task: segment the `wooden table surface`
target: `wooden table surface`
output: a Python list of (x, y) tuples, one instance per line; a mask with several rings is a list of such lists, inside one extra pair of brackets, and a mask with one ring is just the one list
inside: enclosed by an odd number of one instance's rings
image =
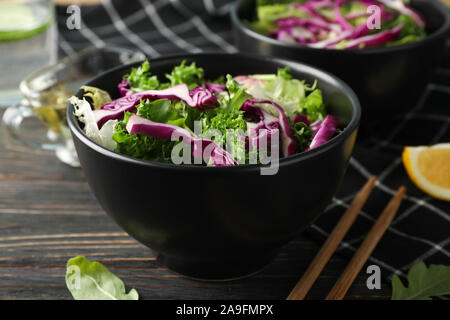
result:
[[(320, 245), (302, 235), (284, 247), (277, 258), (259, 274), (247, 279), (224, 283), (213, 283), (192, 281), (172, 272), (159, 263), (151, 250), (137, 242), (121, 230), (103, 211), (91, 193), (81, 169), (74, 169), (60, 162), (53, 153), (29, 148), (12, 139), (2, 125), (0, 129), (0, 299), (72, 299), (71, 294), (66, 288), (64, 277), (66, 263), (69, 258), (79, 255), (101, 262), (124, 281), (128, 288), (133, 287), (137, 289), (141, 299), (285, 299), (318, 250)], [(323, 299), (331, 288), (349, 260), (334, 256), (307, 297), (311, 299)], [(347, 295), (346, 299), (388, 299), (391, 291), (389, 284), (383, 283), (381, 290), (370, 291), (366, 286), (366, 278), (364, 271), (358, 278)], [(0, 117), (3, 112), (0, 108)]]

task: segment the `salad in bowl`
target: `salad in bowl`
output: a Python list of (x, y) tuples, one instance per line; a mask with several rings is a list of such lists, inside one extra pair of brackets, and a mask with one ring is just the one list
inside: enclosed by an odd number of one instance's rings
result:
[[(310, 66), (291, 61), (248, 54), (203, 53), (164, 57), (112, 69), (90, 80), (83, 89), (78, 91), (67, 109), (67, 120), (84, 174), (94, 195), (105, 212), (125, 231), (141, 243), (158, 252), (158, 260), (170, 269), (195, 279), (218, 280), (235, 279), (255, 273), (275, 257), (281, 247), (311, 224), (323, 211), (337, 191), (344, 176), (356, 139), (361, 113), (359, 102), (353, 91), (337, 77)], [(264, 161), (275, 156), (281, 157), (276, 166)], [(256, 162), (252, 164), (251, 146), (256, 146)], [(184, 157), (195, 159), (190, 163), (172, 161)], [(172, 156), (173, 150), (183, 152), (183, 157)], [(266, 154), (260, 146), (265, 144), (271, 147)], [(231, 135), (237, 147), (229, 148)], [(277, 171), (263, 173), (272, 167)], [(232, 135), (236, 130), (242, 135)]]
[(395, 46), (417, 41), (426, 37), (426, 23), (420, 12), (411, 7), (404, 0), (306, 0), (302, 1), (282, 0), (258, 0), (256, 7), (256, 19), (247, 23), (252, 29), (262, 34), (286, 43), (297, 44), (313, 48), (324, 49), (362, 49), (372, 47), (384, 47)]
[(293, 78), (288, 68), (279, 68), (277, 74), (224, 75), (214, 80), (205, 79), (205, 71), (194, 62), (188, 64), (184, 60), (162, 78), (153, 74), (149, 62), (145, 61), (139, 66), (131, 69), (117, 85), (120, 97), (113, 99), (102, 89), (89, 86), (83, 86), (84, 98), (71, 97), (70, 102), (74, 107), (74, 114), (83, 125), (84, 132), (91, 139), (109, 150), (139, 159), (168, 163), (213, 166), (233, 166), (241, 164), (265, 164), (267, 158), (275, 159), (287, 157), (319, 147), (339, 133), (338, 118), (328, 113), (316, 81), (312, 83)]
[(288, 0), (237, 0), (231, 11), (231, 19), (233, 26), (236, 45), (240, 51), (290, 59), (311, 65), (325, 70), (344, 80), (356, 93), (363, 108), (360, 136), (370, 137), (372, 131), (380, 124), (384, 123), (386, 115), (396, 115), (406, 113), (417, 104), (442, 60), (446, 41), (450, 27), (450, 11), (442, 2), (426, 0)]

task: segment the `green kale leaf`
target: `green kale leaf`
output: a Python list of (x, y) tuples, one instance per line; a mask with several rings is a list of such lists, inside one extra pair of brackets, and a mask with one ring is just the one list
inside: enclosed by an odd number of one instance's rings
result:
[(299, 152), (303, 152), (304, 151), (309, 147), (311, 143), (311, 139), (313, 135), (312, 129), (306, 124), (302, 122), (297, 122), (299, 123), (292, 124), (291, 127), (293, 131), (295, 141), (296, 141), (299, 146)]
[(160, 83), (156, 75), (152, 75), (149, 62), (147, 60), (142, 63), (142, 65), (137, 68), (132, 68), (131, 72), (124, 76), (130, 85), (130, 89), (135, 92), (143, 91), (148, 90), (156, 90), (160, 88)]
[(145, 134), (129, 134), (125, 127), (129, 118), (133, 113), (126, 112), (123, 120), (116, 125), (112, 138), (116, 143), (116, 152), (140, 159), (171, 163), (171, 154), (173, 147), (180, 142), (163, 139), (159, 139)]
[(166, 74), (166, 78), (170, 80), (170, 86), (172, 86), (180, 84), (184, 84), (188, 85), (189, 89), (192, 89), (203, 84), (204, 80), (204, 72), (203, 68), (196, 67), (195, 61), (190, 64), (191, 65), (186, 65), (186, 61), (184, 59), (181, 64), (175, 67), (170, 74)]
[(233, 130), (237, 135), (239, 129), (245, 132), (246, 128), (246, 122), (244, 118), (244, 112), (240, 110), (240, 109), (243, 104), (250, 96), (230, 75), (227, 75), (227, 79), (226, 84), (228, 93), (225, 93), (218, 99), (220, 107), (203, 111), (199, 118), (202, 120), (202, 129), (205, 134), (209, 130), (219, 130), (221, 134), (221, 138), (215, 137), (212, 139), (223, 146), (225, 146), (227, 130)]

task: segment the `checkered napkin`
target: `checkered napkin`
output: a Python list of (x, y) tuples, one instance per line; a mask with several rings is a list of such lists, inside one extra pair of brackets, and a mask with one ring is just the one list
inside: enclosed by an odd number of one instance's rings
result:
[(233, 53), (238, 51), (233, 44), (228, 14), (233, 3), (229, 0), (107, 0), (98, 5), (81, 7), (82, 24), (80, 30), (68, 30), (66, 22), (69, 16), (65, 7), (57, 7), (59, 34), (59, 47), (62, 54), (69, 55), (88, 46), (102, 46), (106, 44), (125, 47), (137, 48), (150, 57), (154, 58), (165, 55), (185, 52), (220, 51)]
[[(422, 260), (429, 263), (450, 265), (450, 204), (431, 198), (416, 188), (407, 177), (401, 161), (401, 153), (404, 146), (428, 145), (443, 142), (450, 142), (450, 42), (444, 63), (438, 70), (434, 81), (428, 87), (421, 100), (407, 114), (392, 118), (387, 116), (385, 121), (371, 137), (358, 142), (341, 189), (323, 214), (306, 233), (319, 241), (324, 241), (357, 192), (372, 174), (376, 174), (379, 179), (373, 192), (338, 251), (349, 258), (359, 246), (367, 232), (399, 186), (406, 185), (408, 192), (395, 219), (370, 258), (370, 262), (381, 267), (386, 280), (390, 279), (394, 273), (403, 278), (411, 266)], [(185, 52), (220, 51), (232, 53), (238, 51), (233, 44), (231, 28), (228, 16), (232, 1), (227, 0), (115, 0), (103, 1), (100, 5), (82, 7), (82, 26), (80, 30), (70, 30), (66, 28), (67, 13), (65, 7), (58, 7), (59, 47), (62, 55), (69, 55), (87, 46), (111, 45), (138, 48), (150, 57), (154, 57)]]

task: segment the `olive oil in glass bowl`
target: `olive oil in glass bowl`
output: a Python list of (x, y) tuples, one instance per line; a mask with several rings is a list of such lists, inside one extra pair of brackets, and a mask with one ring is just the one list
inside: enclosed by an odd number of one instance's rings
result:
[(26, 77), (20, 84), (20, 91), (23, 97), (21, 103), (13, 105), (7, 108), (3, 115), (3, 123), (12, 137), (26, 145), (36, 148), (55, 151), (57, 158), (61, 161), (73, 167), (79, 167), (79, 163), (73, 143), (70, 131), (67, 125), (66, 113), (69, 99), (87, 81), (105, 71), (118, 66), (143, 60), (146, 56), (141, 52), (124, 48), (108, 47), (101, 48), (91, 47), (85, 49), (54, 64), (37, 71)]

